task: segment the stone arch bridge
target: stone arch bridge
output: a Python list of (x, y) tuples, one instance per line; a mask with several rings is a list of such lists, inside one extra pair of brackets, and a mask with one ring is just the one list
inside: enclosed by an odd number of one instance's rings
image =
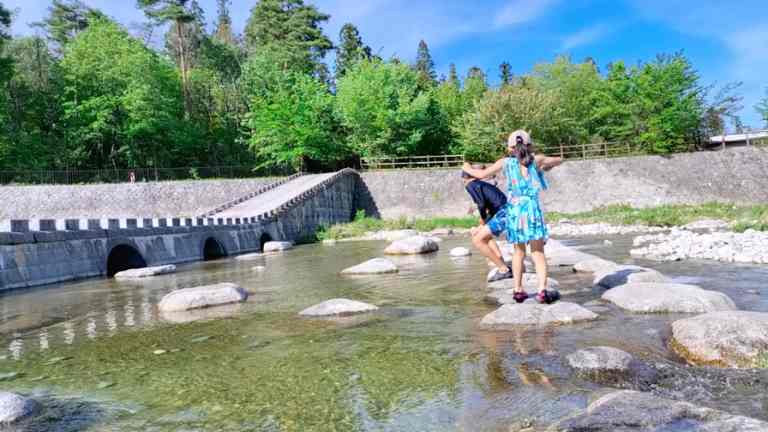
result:
[(313, 236), (321, 226), (350, 221), (358, 208), (365, 208), (365, 186), (355, 170), (346, 169), (334, 173), (311, 175), (295, 175), (234, 200), (195, 218), (158, 218), (38, 220), (12, 220), (10, 232), (0, 232), (0, 291), (90, 277), (109, 276), (126, 269), (207, 260), (244, 253), (261, 251), (265, 242), (272, 240), (297, 241)]

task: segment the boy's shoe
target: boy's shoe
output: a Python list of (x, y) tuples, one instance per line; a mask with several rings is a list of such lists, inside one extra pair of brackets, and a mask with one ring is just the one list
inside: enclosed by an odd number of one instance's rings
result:
[(529, 296), (528, 295), (525, 291), (518, 291), (513, 294), (513, 299), (518, 303), (522, 303), (526, 300), (527, 300)]
[(490, 283), (500, 281), (505, 279), (509, 279), (513, 277), (513, 273), (510, 269), (509, 271), (503, 273), (499, 271), (495, 272), (492, 277), (488, 279), (489, 284)]
[(538, 293), (536, 298), (539, 303), (546, 304), (550, 304), (555, 302), (560, 299), (560, 295), (558, 291), (549, 290), (545, 290)]

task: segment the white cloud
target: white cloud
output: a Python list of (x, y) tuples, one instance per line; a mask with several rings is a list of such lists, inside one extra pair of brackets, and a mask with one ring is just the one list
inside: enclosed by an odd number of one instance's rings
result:
[(585, 28), (575, 33), (569, 35), (564, 38), (560, 47), (560, 51), (568, 51), (578, 47), (591, 44), (603, 38), (615, 30), (606, 24), (597, 24), (593, 26)]
[(496, 14), (494, 21), (494, 27), (498, 29), (501, 28), (520, 24), (534, 20), (542, 15), (548, 10), (550, 6), (554, 5), (559, 0), (512, 0)]

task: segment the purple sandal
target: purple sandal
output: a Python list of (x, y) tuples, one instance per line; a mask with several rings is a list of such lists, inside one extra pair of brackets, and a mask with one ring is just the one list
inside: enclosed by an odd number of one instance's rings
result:
[(526, 300), (527, 300), (529, 296), (528, 295), (525, 291), (518, 291), (513, 294), (513, 299), (518, 303), (522, 303)]
[(555, 291), (545, 290), (538, 293), (536, 297), (537, 301), (541, 304), (550, 304), (556, 302), (560, 297), (559, 292)]

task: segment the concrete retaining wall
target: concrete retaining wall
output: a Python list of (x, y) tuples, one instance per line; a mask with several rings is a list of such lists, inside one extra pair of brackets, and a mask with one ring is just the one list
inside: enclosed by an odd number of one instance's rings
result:
[(260, 178), (254, 179), (182, 181), (85, 185), (0, 186), (0, 221), (14, 219), (52, 219), (101, 217), (121, 218), (142, 216), (147, 217), (193, 217), (207, 212), (234, 199), (246, 196), (273, 182), (280, 180), (279, 178)]
[[(543, 194), (545, 210), (571, 213), (591, 210), (602, 206), (625, 203), (635, 207), (647, 207), (665, 204), (697, 204), (715, 201), (742, 204), (764, 204), (768, 202), (768, 148), (745, 147), (720, 151), (683, 154), (668, 157), (652, 156), (567, 162), (546, 175), (552, 188)], [(378, 212), (383, 218), (450, 216), (466, 216), (473, 204), (464, 189), (457, 169), (445, 170), (409, 170), (364, 172), (362, 177), (376, 206), (368, 210), (370, 215)], [(504, 190), (505, 180), (499, 177), (498, 181)]]
[[(349, 221), (354, 213), (361, 184), (357, 172), (345, 169), (286, 204), (267, 213), (246, 218), (173, 218), (111, 219), (104, 226), (100, 220), (80, 221), (76, 226), (73, 221), (65, 225), (66, 231), (56, 231), (56, 221), (15, 221), (17, 232), (0, 234), (0, 291), (46, 284), (108, 274), (107, 262), (117, 246), (128, 246), (137, 252), (148, 266), (180, 263), (203, 260), (206, 240), (214, 238), (227, 255), (232, 255), (261, 250), (263, 239), (297, 241), (314, 234), (320, 226)], [(34, 231), (42, 226), (52, 231)]]

